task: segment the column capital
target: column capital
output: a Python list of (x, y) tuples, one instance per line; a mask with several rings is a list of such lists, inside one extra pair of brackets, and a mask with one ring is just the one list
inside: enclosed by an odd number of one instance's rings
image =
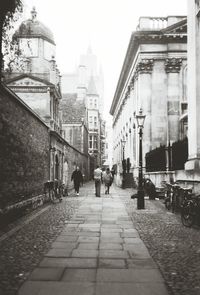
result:
[(166, 73), (179, 73), (182, 65), (182, 59), (180, 58), (167, 58), (165, 61), (165, 69)]
[(152, 59), (142, 59), (138, 64), (136, 68), (136, 73), (141, 74), (151, 74), (153, 69), (154, 60)]

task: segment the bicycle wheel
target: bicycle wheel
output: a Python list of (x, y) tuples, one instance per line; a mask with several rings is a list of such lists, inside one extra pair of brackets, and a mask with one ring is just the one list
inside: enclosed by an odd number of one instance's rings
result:
[(195, 217), (193, 205), (191, 202), (192, 201), (188, 201), (182, 205), (181, 210), (181, 220), (183, 225), (187, 227), (191, 227), (194, 223)]
[(166, 209), (169, 210), (171, 209), (171, 205), (169, 192), (168, 192), (166, 193), (165, 194), (165, 201), (164, 201)]
[(170, 210), (171, 209), (171, 205), (170, 198), (167, 198), (165, 201), (165, 206), (167, 210)]
[(56, 202), (56, 198), (55, 191), (53, 190), (51, 190), (50, 194), (50, 198), (53, 204), (54, 203)]

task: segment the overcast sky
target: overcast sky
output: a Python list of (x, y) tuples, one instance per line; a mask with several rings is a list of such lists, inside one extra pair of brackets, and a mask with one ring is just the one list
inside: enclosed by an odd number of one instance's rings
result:
[(105, 105), (105, 114), (109, 112), (110, 107), (115, 91), (131, 34), (136, 28), (140, 16), (156, 16), (183, 15), (187, 15), (187, 0), (169, 0), (167, 1), (157, 0), (81, 0), (24, 0), (25, 4), (25, 11), (26, 17), (29, 17), (29, 12), (34, 5), (38, 13), (38, 19), (50, 28), (53, 32), (56, 43), (56, 59), (61, 73), (73, 72), (78, 64), (80, 55), (86, 52), (89, 45), (91, 45), (94, 54), (96, 54), (99, 62), (102, 66), (104, 74), (105, 91), (104, 95)]

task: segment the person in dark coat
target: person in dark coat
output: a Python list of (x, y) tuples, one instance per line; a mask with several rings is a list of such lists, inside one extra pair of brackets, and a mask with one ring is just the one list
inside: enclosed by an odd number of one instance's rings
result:
[(71, 181), (74, 181), (74, 187), (77, 197), (79, 194), (80, 183), (84, 184), (83, 183), (83, 177), (81, 171), (80, 172), (78, 165), (75, 170), (73, 172), (71, 177)]

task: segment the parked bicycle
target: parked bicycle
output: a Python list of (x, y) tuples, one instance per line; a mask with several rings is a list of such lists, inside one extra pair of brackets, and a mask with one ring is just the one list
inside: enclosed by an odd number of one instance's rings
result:
[(165, 185), (166, 189), (165, 190), (164, 203), (167, 210), (171, 210), (172, 204), (172, 197), (173, 193), (172, 186), (171, 184), (166, 182)]
[(176, 184), (165, 183), (166, 187), (164, 203), (165, 203), (165, 206), (167, 209), (172, 211), (172, 213), (178, 212), (180, 210), (181, 204), (181, 188), (178, 184), (174, 183)]
[(61, 202), (64, 195), (64, 189), (63, 184), (59, 184), (59, 181), (57, 180), (53, 181), (47, 181), (44, 185), (44, 191), (46, 196), (48, 193), (49, 200), (53, 203), (54, 203), (58, 200), (60, 202)]
[(190, 227), (194, 224), (200, 224), (200, 195), (195, 195), (190, 191), (189, 191), (185, 193), (185, 197), (181, 207), (181, 218), (183, 225), (187, 227)]

